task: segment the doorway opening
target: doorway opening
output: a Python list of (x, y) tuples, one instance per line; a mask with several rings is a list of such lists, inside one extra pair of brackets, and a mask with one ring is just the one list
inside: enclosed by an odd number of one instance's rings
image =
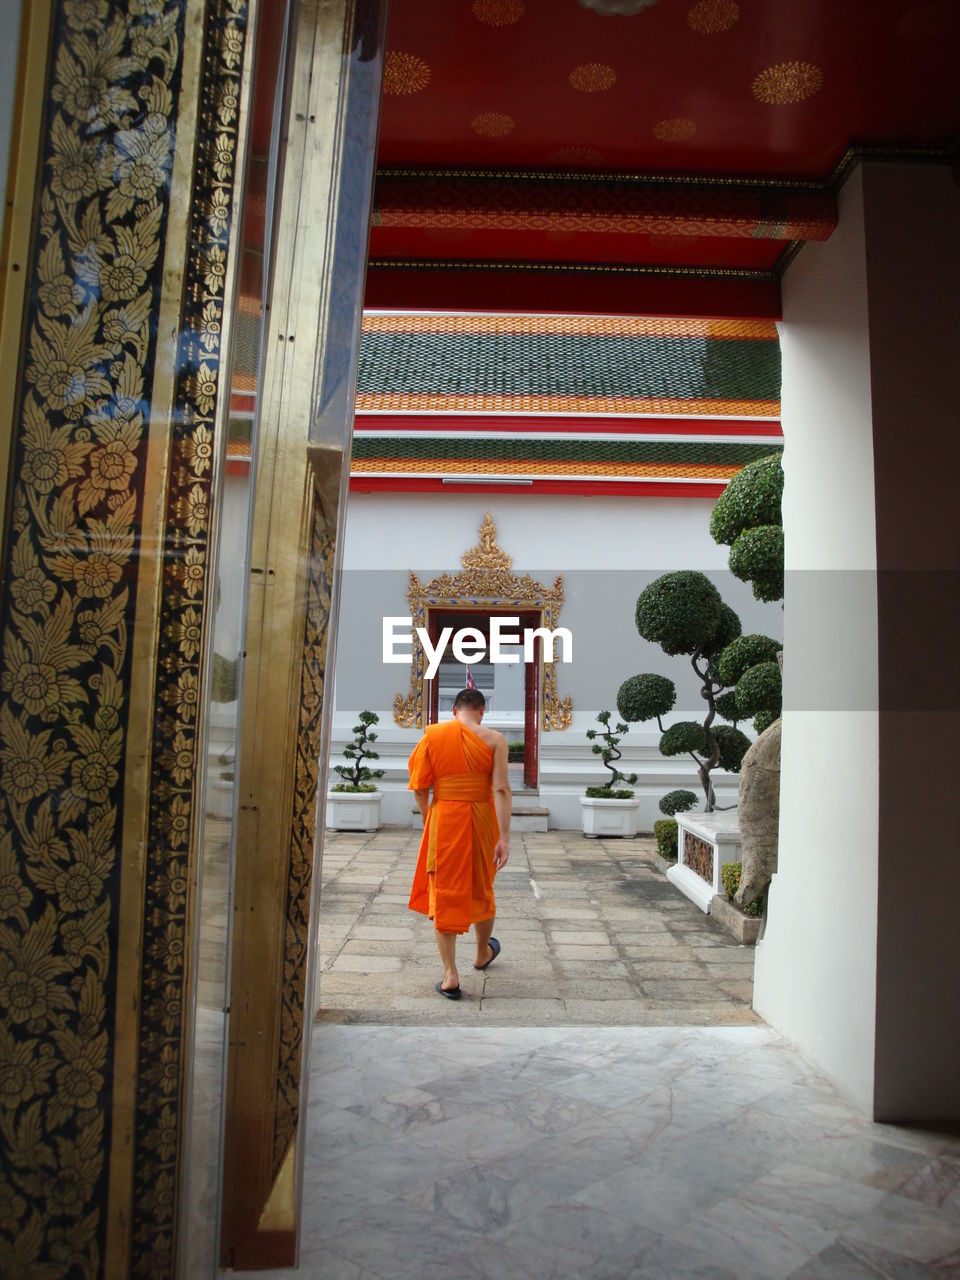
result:
[(501, 645), (505, 660), (494, 663), (490, 658), (490, 622), (493, 617), (518, 618), (518, 634), (543, 625), (541, 611), (512, 613), (504, 609), (429, 609), (427, 620), (427, 630), (433, 647), (438, 644), (444, 628), (474, 628), (483, 638), (485, 649), (481, 659), (468, 665), (459, 662), (449, 646), (445, 649), (436, 677), (428, 681), (427, 722), (434, 723), (450, 717), (457, 692), (472, 682), (488, 702), (484, 723), (504, 734), (511, 746), (510, 781), (512, 791), (537, 793), (539, 785), (539, 748), (542, 645), (540, 637), (535, 637), (532, 658), (525, 662), (522, 640)]

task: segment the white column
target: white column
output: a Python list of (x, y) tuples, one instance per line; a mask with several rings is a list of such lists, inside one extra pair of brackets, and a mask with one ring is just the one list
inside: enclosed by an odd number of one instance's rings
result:
[(786, 1035), (866, 1110), (872, 1105), (876, 964), (878, 797), (877, 649), (875, 580), (876, 558), (866, 259), (861, 168), (841, 192), (839, 227), (827, 243), (807, 244), (783, 280), (782, 350), (785, 493), (783, 503), (787, 580), (784, 616), (784, 681), (779, 868), (770, 890), (766, 934), (757, 951), (754, 1004), (761, 1016)]
[(960, 620), (960, 559), (955, 492), (960, 430), (953, 373), (960, 344), (960, 190), (946, 167), (870, 164), (859, 169), (841, 193), (839, 228), (827, 243), (806, 246), (784, 279), (782, 339), (786, 565), (784, 701), (779, 868), (770, 889), (768, 930), (756, 957), (755, 1007), (869, 1112), (884, 1120), (937, 1120), (960, 1116), (960, 1019), (957, 1015), (960, 963), (956, 905), (960, 897), (960, 810), (954, 801), (959, 699), (953, 671)]

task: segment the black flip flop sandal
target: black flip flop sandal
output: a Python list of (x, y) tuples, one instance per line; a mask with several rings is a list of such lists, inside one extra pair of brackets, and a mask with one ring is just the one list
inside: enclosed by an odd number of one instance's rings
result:
[(489, 940), (489, 945), (493, 951), (493, 955), (484, 965), (478, 966), (474, 966), (475, 970), (482, 971), (488, 968), (499, 955), (501, 951), (501, 946), (496, 938), (492, 937)]

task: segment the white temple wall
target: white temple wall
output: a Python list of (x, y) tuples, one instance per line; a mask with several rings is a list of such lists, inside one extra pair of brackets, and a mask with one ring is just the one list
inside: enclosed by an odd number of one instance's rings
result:
[[(380, 495), (352, 494), (348, 503), (337, 661), (331, 764), (340, 763), (339, 749), (347, 741), (358, 710), (371, 709), (379, 714), (379, 766), (385, 768), (383, 821), (409, 827), (416, 817), (407, 786), (406, 760), (421, 731), (395, 725), (392, 710), (396, 692), (408, 693), (410, 666), (382, 664), (382, 616), (406, 616), (410, 570), (423, 582), (443, 572), (458, 572), (462, 553), (476, 544), (481, 522), (489, 509), (497, 528), (498, 545), (513, 557), (512, 570), (550, 585), (562, 573), (565, 601), (557, 622), (573, 635), (573, 662), (558, 665), (558, 694), (572, 696), (573, 720), (569, 728), (540, 734), (540, 803), (549, 807), (551, 827), (579, 828), (579, 798), (585, 787), (607, 777), (584, 736), (603, 708), (616, 713), (616, 692), (626, 677), (648, 670), (668, 675), (677, 684), (678, 704), (669, 720), (703, 718), (698, 686), (686, 658), (670, 659), (638, 635), (634, 621), (635, 600), (645, 585), (663, 572), (684, 568), (704, 570), (716, 583), (726, 601), (739, 613), (745, 630), (782, 635), (782, 608), (755, 602), (750, 587), (733, 579), (726, 567), (728, 549), (714, 544), (708, 529), (712, 501), (700, 498), (660, 499), (471, 494)], [(624, 771), (639, 773), (640, 829), (650, 831), (659, 814), (658, 801), (667, 790), (683, 786), (699, 792), (692, 761), (663, 759), (657, 749), (660, 733), (655, 724), (634, 726), (622, 742)], [(719, 803), (735, 803), (737, 777), (720, 774)], [(494, 717), (489, 723), (512, 733)]]
[(779, 862), (769, 894), (767, 927), (757, 951), (753, 1005), (763, 1018), (789, 1037), (866, 1109), (873, 1091), (877, 913), (878, 757), (875, 503), (866, 252), (861, 168), (841, 192), (839, 226), (827, 243), (806, 246), (784, 278), (782, 334), (786, 568), (784, 687)]

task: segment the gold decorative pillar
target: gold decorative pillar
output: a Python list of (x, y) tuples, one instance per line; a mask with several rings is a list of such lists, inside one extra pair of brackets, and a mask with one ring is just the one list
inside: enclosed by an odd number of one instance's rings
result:
[(223, 1167), (221, 1262), (237, 1268), (294, 1264), (303, 1151), (302, 1121), (309, 1037), (310, 983), (319, 878), (314, 876), (323, 824), (316, 821), (319, 785), (325, 779), (330, 701), (324, 698), (325, 674), (334, 661), (337, 571), (347, 483), (380, 86), (385, 5), (381, 0), (305, 0), (298, 8), (291, 53), (291, 77), (259, 412), (254, 521), (238, 765), (239, 789)]

